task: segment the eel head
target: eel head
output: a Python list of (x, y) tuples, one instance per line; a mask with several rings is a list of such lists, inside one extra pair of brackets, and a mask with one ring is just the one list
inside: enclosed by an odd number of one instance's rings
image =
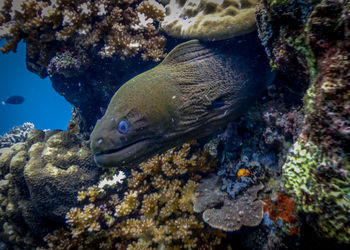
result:
[(148, 73), (139, 76), (129, 81), (118, 90), (112, 99), (105, 114), (96, 124), (90, 138), (91, 144), (91, 148), (95, 156), (95, 161), (99, 166), (110, 167), (131, 166), (148, 158), (151, 153), (158, 150), (161, 139), (169, 129), (173, 114), (166, 93), (156, 93), (163, 90), (159, 88), (157, 89), (152, 84), (148, 84), (151, 80), (147, 78)]

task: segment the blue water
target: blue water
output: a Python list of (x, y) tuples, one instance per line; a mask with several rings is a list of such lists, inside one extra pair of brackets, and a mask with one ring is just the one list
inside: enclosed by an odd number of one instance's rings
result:
[(0, 135), (5, 133), (14, 126), (18, 126), (26, 122), (34, 122), (35, 128), (42, 129), (66, 129), (67, 125), (71, 118), (71, 114), (72, 106), (52, 88), (49, 78), (43, 79), (26, 69), (25, 58), (25, 45), (22, 41), (18, 46), (17, 52), (5, 54), (0, 53), (0, 102), (6, 100), (9, 96), (16, 95), (22, 95), (25, 99), (24, 103), (19, 105), (0, 105)]

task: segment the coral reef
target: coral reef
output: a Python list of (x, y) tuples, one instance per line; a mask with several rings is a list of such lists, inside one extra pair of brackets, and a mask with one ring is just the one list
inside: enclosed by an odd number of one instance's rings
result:
[(288, 74), (303, 75), (305, 86), (309, 87), (304, 98), (304, 113), (305, 117), (301, 134), (293, 146), (283, 167), (283, 174), (285, 185), (293, 197), (299, 210), (316, 232), (323, 237), (332, 238), (341, 243), (350, 243), (349, 230), (349, 201), (348, 197), (349, 187), (349, 113), (350, 91), (349, 57), (350, 46), (349, 39), (350, 35), (349, 28), (350, 22), (349, 1), (320, 0), (316, 1), (262, 1), (257, 11), (257, 17), (260, 37), (271, 60), (272, 65)]
[(219, 177), (215, 176), (210, 177), (202, 180), (196, 190), (198, 197), (194, 204), (194, 211), (201, 213), (204, 221), (214, 228), (226, 231), (237, 231), (243, 226), (247, 226), (251, 227), (259, 225), (263, 218), (263, 202), (257, 199), (257, 192), (263, 188), (262, 184), (253, 186), (247, 189), (241, 197), (234, 200), (229, 198), (227, 193), (220, 191), (220, 184)]
[[(155, 64), (141, 62), (149, 58), (156, 60), (162, 58), (165, 38), (159, 34), (157, 26), (164, 16), (163, 8), (152, 1), (59, 0), (23, 1), (6, 0), (0, 3), (0, 37), (7, 39), (2, 52), (14, 50), (22, 38), (27, 44), (27, 67), (42, 77), (49, 75), (55, 89), (76, 107), (68, 131), (54, 131), (48, 134), (32, 128), (30, 134), (17, 137), (11, 132), (0, 153), (0, 248), (38, 248), (42, 236), (50, 232), (45, 238), (48, 249), (207, 249), (231, 247), (237, 249), (296, 249), (325, 248), (325, 238), (330, 238), (331, 245), (347, 250), (350, 244), (349, 203), (350, 181), (350, 112), (349, 71), (350, 1), (324, 0), (307, 1), (291, 0), (261, 0), (256, 11), (259, 36), (273, 68), (278, 71), (276, 80), (268, 88), (264, 96), (238, 119), (228, 125), (225, 131), (217, 131), (213, 139), (202, 148), (209, 138), (203, 138), (199, 144), (184, 144), (135, 167), (121, 172), (111, 169), (97, 181), (99, 174), (86, 142), (81, 140), (81, 132), (87, 137), (97, 118), (102, 116), (112, 95), (122, 83)], [(251, 31), (254, 21), (251, 14), (256, 1), (164, 1), (163, 5), (168, 5), (162, 27), (172, 35), (167, 29), (174, 28), (177, 36), (190, 37), (189, 32), (204, 40), (220, 39)], [(205, 22), (208, 16), (221, 16), (216, 20), (225, 22), (234, 17), (240, 20), (227, 26)], [(198, 24), (199, 30), (190, 28), (186, 30), (179, 27), (189, 22)], [(132, 61), (121, 60), (137, 54), (141, 56)], [(217, 175), (208, 179), (204, 176), (214, 170)], [(244, 15), (248, 15), (246, 26), (240, 25)], [(63, 226), (64, 219), (67, 226), (52, 233), (53, 229)], [(204, 30), (204, 22), (210, 30), (216, 34)], [(314, 230), (311, 238), (307, 226)], [(235, 232), (226, 235), (221, 230)], [(176, 25), (171, 19), (177, 15)], [(225, 235), (229, 241), (222, 242)]]
[(165, 6), (166, 10), (166, 15), (164, 19), (161, 23), (161, 26), (169, 35), (181, 38), (207, 40), (212, 41), (226, 39), (245, 34), (250, 32), (256, 29), (254, 12), (257, 1), (255, 0), (241, 0), (237, 1), (233, 0), (218, 1), (210, 0), (187, 0), (183, 1), (175, 0), (172, 0)]
[(34, 124), (28, 122), (21, 125), (22, 126), (17, 126), (13, 128), (5, 134), (1, 136), (0, 137), (0, 148), (10, 147), (15, 144), (19, 142), (23, 142), (25, 141), (27, 137), (29, 132), (34, 128)]
[[(279, 178), (281, 174), (281, 168), (285, 160), (289, 148), (300, 133), (303, 117), (300, 110), (300, 102), (295, 95), (289, 96), (288, 89), (281, 85), (277, 88), (272, 85), (268, 93), (264, 98), (264, 102), (257, 105), (244, 116), (235, 122), (228, 125), (225, 131), (218, 135), (219, 142), (224, 145), (223, 151), (218, 153), (221, 160), (220, 169), (217, 174), (222, 177), (222, 184), (221, 189), (225, 191), (234, 198), (243, 193), (248, 187), (265, 181), (272, 176)], [(276, 95), (277, 91), (280, 94)]]
[(74, 225), (74, 229), (73, 227), (72, 232), (73, 237), (77, 237), (81, 234), (86, 230), (90, 232), (98, 231), (100, 230), (100, 226), (97, 220), (101, 212), (100, 208), (96, 208), (93, 204), (85, 205), (82, 211), (80, 208), (73, 208), (67, 213), (66, 218), (66, 223)]
[(317, 1), (312, 1), (308, 2), (293, 0), (282, 1), (264, 0), (259, 3), (257, 7), (256, 14), (257, 23), (259, 36), (267, 54), (270, 58), (272, 67), (288, 75), (292, 74), (294, 76), (293, 80), (299, 89), (306, 89), (309, 81), (309, 77), (310, 73), (307, 69), (307, 65), (314, 67), (314, 58), (307, 48), (306, 43), (306, 38), (304, 32), (307, 16), (312, 12), (312, 7)]
[[(283, 208), (284, 203), (278, 203), (278, 192), (285, 193), (281, 176), (283, 166), (290, 148), (299, 136), (303, 124), (302, 101), (303, 90), (294, 91), (293, 83), (278, 73), (274, 83), (270, 85), (262, 98), (247, 112), (239, 119), (228, 125), (226, 129), (220, 132), (210, 145), (211, 152), (221, 160), (217, 174), (222, 178), (218, 183), (220, 188), (216, 190), (223, 194), (228, 193), (231, 200), (237, 200), (246, 195), (249, 189), (262, 183), (264, 187), (259, 193), (259, 199), (265, 201), (265, 208), (267, 203), (273, 202), (277, 206), (272, 206), (271, 210)], [(276, 222), (265, 212), (263, 221), (257, 227), (243, 227), (234, 233), (237, 237), (231, 238), (231, 246), (235, 247), (238, 242), (243, 249), (297, 249), (299, 245), (308, 247), (307, 242), (301, 241), (299, 234), (290, 234), (291, 231), (299, 229), (299, 216), (296, 223), (283, 220), (277, 218)], [(220, 208), (224, 202), (218, 204), (215, 208)], [(249, 176), (240, 176), (244, 173)]]
[(27, 55), (32, 58), (37, 58), (36, 63), (40, 66), (45, 68), (54, 54), (54, 48), (75, 44), (74, 48), (78, 45), (87, 50), (93, 47), (98, 47), (97, 53), (103, 57), (110, 57), (117, 54), (123, 58), (133, 56), (140, 52), (145, 60), (149, 58), (157, 60), (164, 56), (163, 49), (165, 38), (160, 35), (153, 24), (161, 20), (164, 16), (164, 12), (152, 1), (146, 1), (142, 2), (134, 0), (118, 1), (110, 1), (100, 0), (96, 1), (82, 0), (71, 1), (61, 0), (44, 1), (40, 0), (18, 1), (6, 0), (2, 6), (0, 19), (1, 31), (0, 36), (8, 41), (3, 45), (2, 52), (16, 51), (17, 43), (23, 39), (27, 44)]
[(63, 224), (67, 212), (78, 203), (75, 198), (82, 186), (94, 184), (97, 180), (99, 172), (94, 162), (86, 142), (79, 140), (76, 136), (64, 131), (53, 131), (47, 134), (40, 130), (32, 129), (25, 142), (15, 144), (10, 148), (2, 148), (0, 154), (0, 181), (1, 185), (0, 192), (1, 209), (0, 220), (5, 227), (1, 229), (2, 240), (11, 247), (18, 245), (20, 248), (39, 245), (38, 239), (53, 229)]
[(67, 215), (67, 222), (72, 227), (70, 231), (61, 230), (45, 237), (49, 249), (74, 249), (79, 246), (85, 248), (122, 249), (152, 249), (156, 248), (193, 249), (213, 247), (219, 245), (224, 234), (216, 230), (207, 228), (194, 214), (193, 203), (196, 197), (195, 190), (198, 181), (203, 173), (210, 171), (216, 164), (215, 158), (210, 157), (207, 151), (202, 151), (197, 144), (185, 144), (181, 147), (171, 149), (161, 155), (157, 155), (132, 170), (127, 182), (127, 190), (121, 189), (115, 194), (116, 189), (106, 187), (105, 195), (82, 209), (73, 208)]

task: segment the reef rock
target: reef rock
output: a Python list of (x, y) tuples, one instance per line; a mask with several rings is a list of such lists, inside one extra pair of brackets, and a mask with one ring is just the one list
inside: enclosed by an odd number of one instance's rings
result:
[(341, 243), (350, 244), (350, 228), (349, 224), (350, 212), (349, 194), (350, 186), (349, 176), (350, 142), (350, 125), (349, 121), (350, 113), (350, 75), (349, 71), (350, 45), (350, 5), (349, 1), (324, 0), (320, 1), (292, 1), (262, 1), (257, 10), (257, 15), (259, 35), (273, 66), (289, 75), (304, 75), (305, 86), (309, 88), (304, 97), (304, 122), (301, 134), (293, 146), (283, 167), (283, 175), (285, 186), (293, 196), (299, 209), (305, 216), (309, 224), (322, 237), (335, 239)]
[(221, 182), (218, 176), (211, 175), (210, 177), (202, 180), (196, 190), (198, 195), (193, 208), (195, 212), (202, 213), (203, 220), (211, 226), (211, 227), (226, 231), (237, 231), (243, 226), (253, 227), (259, 225), (263, 218), (263, 202), (257, 199), (257, 193), (263, 188), (262, 184), (252, 186), (246, 190), (242, 196), (236, 199), (231, 199), (227, 193), (220, 190)]

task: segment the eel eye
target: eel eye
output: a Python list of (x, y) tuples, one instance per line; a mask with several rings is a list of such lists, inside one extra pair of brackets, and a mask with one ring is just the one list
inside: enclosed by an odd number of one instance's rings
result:
[(128, 132), (129, 128), (129, 126), (127, 122), (123, 120), (119, 122), (118, 126), (117, 130), (118, 128), (119, 133), (124, 134), (126, 134)]

